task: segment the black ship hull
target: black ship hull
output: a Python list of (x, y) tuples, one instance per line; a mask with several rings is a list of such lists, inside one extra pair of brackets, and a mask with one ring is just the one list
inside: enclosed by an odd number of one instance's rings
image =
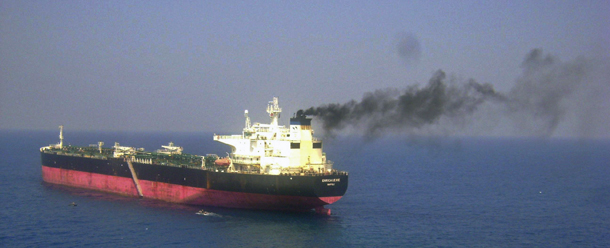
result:
[[(304, 211), (330, 204), (340, 199), (347, 190), (348, 182), (348, 176), (344, 173), (308, 174), (292, 174), (272, 175), (237, 173), (218, 172), (199, 168), (173, 166), (133, 162), (129, 163), (121, 158), (101, 158), (41, 152), (43, 178), (45, 182), (127, 195), (139, 196), (171, 202), (198, 205), (254, 209), (277, 210)], [(135, 174), (130, 170), (130, 163)]]

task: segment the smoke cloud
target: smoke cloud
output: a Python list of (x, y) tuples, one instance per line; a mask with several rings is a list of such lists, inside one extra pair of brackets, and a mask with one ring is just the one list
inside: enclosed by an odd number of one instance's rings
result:
[(472, 79), (465, 82), (459, 82), (454, 79), (447, 79), (446, 73), (441, 70), (436, 71), (424, 87), (412, 86), (402, 89), (386, 89), (365, 93), (360, 101), (353, 100), (342, 104), (327, 104), (298, 111), (299, 114), (310, 115), (316, 120), (321, 122), (326, 134), (332, 135), (337, 131), (347, 128), (359, 130), (363, 129), (366, 137), (375, 137), (390, 132), (399, 132), (413, 134), (476, 134), (481, 135), (501, 133), (505, 135), (551, 136), (564, 119), (571, 104), (576, 104), (583, 99), (573, 99), (576, 91), (582, 87), (589, 73), (590, 61), (582, 59), (564, 63), (550, 55), (546, 55), (539, 49), (533, 49), (525, 58), (522, 64), (522, 75), (517, 79), (514, 87), (507, 93), (497, 92), (490, 83), (479, 83)]
[(404, 62), (409, 63), (417, 62), (421, 56), (421, 48), (419, 40), (417, 39), (415, 35), (408, 33), (402, 33), (398, 35), (398, 41), (396, 44), (396, 50), (398, 55)]

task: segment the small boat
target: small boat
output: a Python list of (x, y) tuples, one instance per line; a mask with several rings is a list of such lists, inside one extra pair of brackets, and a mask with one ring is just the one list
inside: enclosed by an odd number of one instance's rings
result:
[(76, 206), (78, 205), (74, 202), (73, 202), (68, 205), (70, 206)]
[(195, 214), (200, 215), (212, 217), (217, 217), (222, 218), (222, 215), (221, 215), (211, 212), (206, 211), (202, 209), (203, 210), (200, 210)]
[(202, 209), (203, 210), (199, 210), (196, 214), (201, 215), (208, 216), (206, 215), (211, 215), (211, 213), (206, 211)]

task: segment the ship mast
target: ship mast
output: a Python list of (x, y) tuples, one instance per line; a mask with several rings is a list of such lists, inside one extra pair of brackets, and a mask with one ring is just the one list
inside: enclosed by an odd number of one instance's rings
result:
[(271, 119), (271, 124), (270, 122), (271, 127), (278, 127), (278, 120), (280, 116), (281, 110), (280, 106), (279, 108), (278, 98), (274, 96), (273, 101), (268, 102), (267, 112), (268, 112)]
[(61, 150), (63, 147), (63, 138), (64, 140), (63, 133), (63, 125), (60, 125), (59, 128), (60, 128), (60, 132), (59, 136), (60, 140), (59, 147)]
[(251, 128), (251, 123), (250, 119), (248, 115), (248, 110), (245, 110), (245, 111), (244, 115), (246, 119), (245, 122), (245, 130), (250, 130)]

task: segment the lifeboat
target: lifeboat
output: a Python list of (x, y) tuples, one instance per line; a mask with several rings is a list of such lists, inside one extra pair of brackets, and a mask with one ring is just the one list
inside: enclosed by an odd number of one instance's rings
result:
[(215, 163), (215, 165), (219, 166), (223, 166), (225, 167), (230, 165), (231, 163), (231, 162), (230, 158), (226, 157), (225, 158), (221, 158), (217, 159), (214, 163)]

